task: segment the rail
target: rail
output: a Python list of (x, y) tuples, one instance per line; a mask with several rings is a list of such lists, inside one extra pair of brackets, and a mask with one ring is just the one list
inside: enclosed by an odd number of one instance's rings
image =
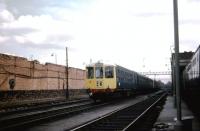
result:
[(77, 127), (73, 129), (70, 130), (73, 131), (85, 131), (106, 130), (123, 131), (130, 130), (130, 128), (134, 127), (134, 126), (145, 114), (163, 98), (167, 95), (165, 94), (161, 94), (159, 93), (143, 101), (133, 105), (114, 111), (106, 115), (96, 119), (84, 124)]
[(72, 105), (61, 107), (54, 107), (50, 109), (30, 112), (29, 113), (19, 114), (12, 115), (8, 117), (0, 118), (0, 131), (5, 130), (10, 130), (23, 129), (32, 126), (37, 123), (45, 121), (52, 120), (52, 118), (66, 117), (68, 115), (72, 115), (78, 113), (95, 108), (105, 105), (109, 103), (101, 103), (94, 105), (94, 103), (92, 102), (87, 102), (83, 103), (80, 103)]

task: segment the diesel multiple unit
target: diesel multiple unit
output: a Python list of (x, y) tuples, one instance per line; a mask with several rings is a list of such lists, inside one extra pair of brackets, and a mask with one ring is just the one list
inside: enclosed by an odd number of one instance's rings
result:
[(152, 90), (153, 86), (156, 87), (156, 82), (145, 76), (141, 75), (136, 72), (125, 68), (118, 65), (110, 65), (102, 63), (93, 63), (95, 64), (91, 64), (86, 67), (86, 81), (85, 85), (89, 92), (90, 97), (94, 99), (94, 100), (99, 99), (103, 99), (114, 94), (123, 95), (129, 95), (137, 92), (144, 91), (148, 91)]

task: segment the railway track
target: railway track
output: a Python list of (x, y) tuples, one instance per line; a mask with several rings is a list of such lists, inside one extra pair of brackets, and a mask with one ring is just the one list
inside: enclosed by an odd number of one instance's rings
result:
[(24, 128), (32, 126), (40, 122), (43, 122), (45, 119), (45, 122), (52, 120), (52, 118), (58, 119), (62, 117), (66, 117), (68, 115), (72, 115), (78, 113), (95, 108), (108, 104), (109, 103), (104, 103), (94, 104), (94, 103), (90, 101), (85, 101), (87, 102), (75, 103), (70, 105), (64, 106), (62, 105), (58, 107), (53, 107), (46, 109), (47, 108), (41, 109), (39, 111), (39, 109), (29, 112), (17, 114), (13, 114), (6, 116), (0, 118), (0, 130), (24, 130)]
[(77, 127), (73, 129), (70, 130), (73, 131), (107, 131), (105, 130), (113, 131), (119, 131), (132, 130), (138, 128), (141, 123), (141, 122), (146, 114), (151, 111), (151, 109), (155, 107), (157, 103), (164, 99), (166, 95), (167, 94), (159, 93), (143, 101), (133, 105), (114, 111), (106, 115), (96, 119), (84, 124)]
[(64, 101), (58, 101), (46, 102), (42, 103), (26, 104), (14, 107), (7, 108), (5, 109), (1, 109), (0, 112), (0, 117), (4, 117), (5, 116), (17, 114), (22, 113), (34, 111), (44, 109), (46, 109), (59, 106), (64, 106), (73, 104), (78, 103), (85, 102), (89, 101), (88, 102), (92, 100), (89, 99), (80, 99), (80, 100)]

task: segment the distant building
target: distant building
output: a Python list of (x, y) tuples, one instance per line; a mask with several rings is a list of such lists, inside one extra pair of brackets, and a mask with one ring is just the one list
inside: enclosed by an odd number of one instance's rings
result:
[[(183, 85), (183, 75), (182, 75), (184, 70), (188, 63), (190, 63), (192, 57), (194, 53), (195, 52), (190, 52), (192, 51), (188, 52), (179, 53), (179, 67), (180, 71), (179, 69), (180, 73), (179, 71), (180, 79), (180, 87), (184, 86)], [(174, 88), (175, 86), (175, 53), (172, 53), (171, 59), (171, 63), (172, 77), (172, 84)]]

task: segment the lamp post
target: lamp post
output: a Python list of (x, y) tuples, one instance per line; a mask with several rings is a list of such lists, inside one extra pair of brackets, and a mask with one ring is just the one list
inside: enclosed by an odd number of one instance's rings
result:
[(144, 57), (142, 60), (142, 64), (143, 70), (145, 67), (145, 61), (144, 63), (145, 59)]
[(52, 52), (51, 56), (55, 56), (55, 62), (57, 65), (57, 54), (53, 53)]
[(154, 74), (153, 83), (153, 88), (155, 88), (155, 81), (156, 73)]

